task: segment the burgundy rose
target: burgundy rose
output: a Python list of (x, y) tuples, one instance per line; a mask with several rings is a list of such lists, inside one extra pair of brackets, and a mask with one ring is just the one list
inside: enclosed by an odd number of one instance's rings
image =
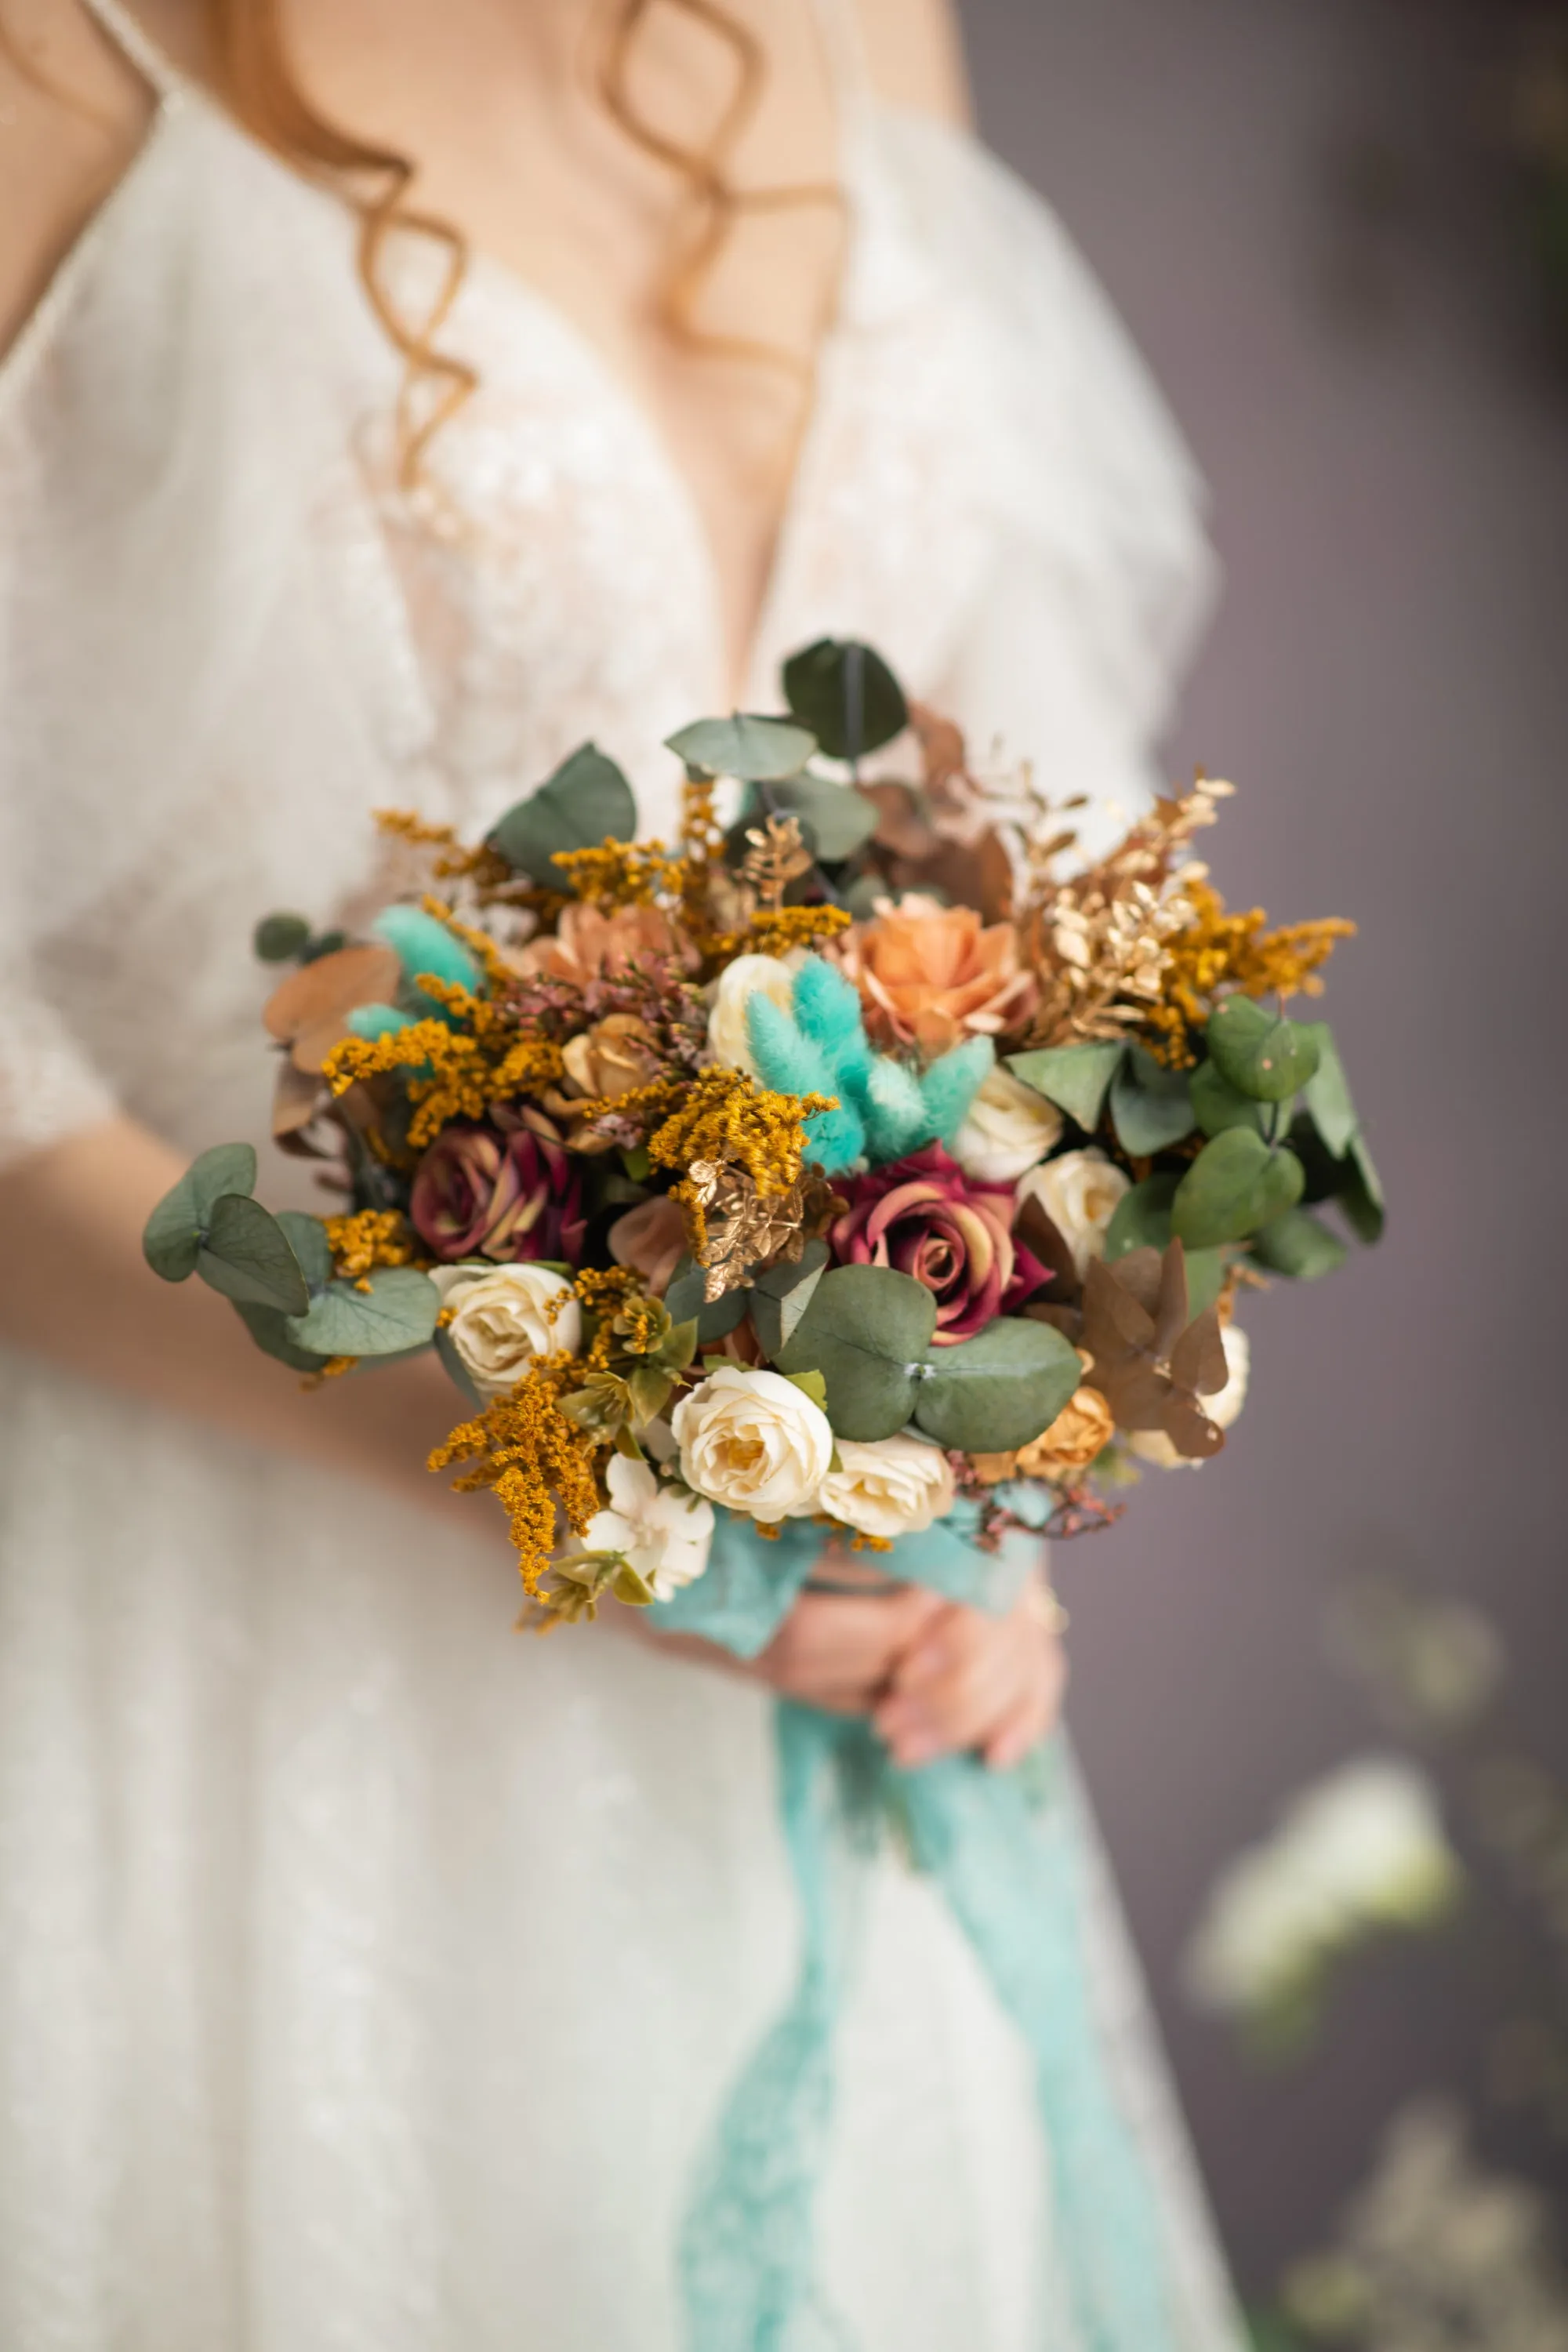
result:
[(577, 1264), (584, 1237), (580, 1180), (571, 1157), (551, 1133), (539, 1133), (502, 1110), (493, 1123), (453, 1125), (426, 1151), (414, 1179), (409, 1214), (416, 1232), (441, 1260), (455, 1261), (479, 1255), (501, 1262), (550, 1259)]
[(910, 1276), (932, 1292), (937, 1301), (936, 1345), (954, 1344), (970, 1338), (1048, 1281), (1047, 1270), (1012, 1234), (1015, 1197), (1010, 1188), (973, 1183), (941, 1145), (937, 1144), (849, 1181), (835, 1180), (851, 1205), (832, 1229), (833, 1248), (840, 1262), (880, 1264)]

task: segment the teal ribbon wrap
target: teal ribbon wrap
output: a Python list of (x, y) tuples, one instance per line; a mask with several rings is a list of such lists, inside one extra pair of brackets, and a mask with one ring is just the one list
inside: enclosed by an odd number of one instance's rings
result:
[[(801, 1958), (792, 1999), (742, 2068), (711, 2129), (689, 2202), (679, 2250), (689, 2352), (786, 2352), (798, 2327), (815, 2321), (818, 2341), (849, 2342), (823, 2300), (814, 2259), (814, 2207), (829, 2146), (834, 2103), (836, 2026), (850, 1984), (870, 1874), (889, 1830), (938, 1887), (1033, 2059), (1055, 2208), (1057, 2253), (1082, 2352), (1168, 2352), (1173, 2344), (1154, 2194), (1107, 2072), (1082, 1941), (1079, 1828), (1065, 1756), (1049, 1748), (1015, 1773), (994, 1774), (971, 1757), (947, 1758), (911, 1772), (897, 1769), (868, 1723), (781, 1702), (776, 1717), (779, 1801), (801, 1914)], [(754, 1655), (783, 1620), (821, 1551), (820, 1530), (789, 1524), (770, 1542), (743, 1521), (723, 1520), (707, 1574), (658, 1611), (661, 1622)], [(892, 1575), (994, 1610), (1007, 1607), (1037, 1555), (1034, 1538), (1014, 1537), (998, 1555), (975, 1549), (973, 1514), (964, 1505), (925, 1535), (902, 1538), (881, 1562)]]

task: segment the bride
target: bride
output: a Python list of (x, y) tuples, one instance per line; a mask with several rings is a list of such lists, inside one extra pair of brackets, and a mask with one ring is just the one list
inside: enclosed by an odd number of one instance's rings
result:
[(374, 893), (372, 809), (405, 805), (475, 833), (590, 734), (636, 777), (646, 831), (673, 820), (667, 732), (699, 710), (773, 704), (780, 656), (828, 631), (876, 642), (916, 691), (1105, 810), (1135, 803), (1205, 580), (1191, 472), (1152, 393), (1051, 218), (974, 144), (943, 0), (0, 0), (0, 2342), (18, 2352), (1225, 2352), (1239, 2339), (1109, 1891), (1060, 1759), (1071, 1861), (1056, 1916), (1091, 1995), (1063, 2063), (1106, 2092), (1155, 2230), (1121, 2241), (1087, 2300), (1074, 2215), (1118, 2210), (1103, 2152), (1043, 2129), (1032, 2060), (938, 1892), (888, 1848), (872, 1863), (815, 2149), (715, 2142), (729, 2092), (792, 1993), (802, 1912), (777, 1810), (771, 1693), (865, 1717), (905, 1767), (969, 1749), (1005, 1770), (1051, 1727), (1063, 1666), (1038, 1597), (1002, 1622), (936, 1601), (808, 1595), (753, 1669), (651, 1636), (513, 1641), (510, 1560), (499, 1523), (441, 1495), (418, 1466), (451, 1409), (427, 1361), (300, 1398), (204, 1287), (152, 1282), (138, 1251), (143, 1215), (200, 1146), (268, 1127), (249, 927), (279, 906), (330, 925)]

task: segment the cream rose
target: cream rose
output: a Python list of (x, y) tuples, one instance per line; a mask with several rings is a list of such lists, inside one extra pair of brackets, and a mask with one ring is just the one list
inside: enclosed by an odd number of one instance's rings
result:
[(950, 1148), (953, 1157), (970, 1178), (990, 1185), (1012, 1182), (1045, 1159), (1061, 1139), (1064, 1123), (1061, 1113), (1049, 1101), (999, 1066), (986, 1076)]
[(889, 1539), (926, 1529), (951, 1508), (955, 1496), (954, 1477), (944, 1454), (935, 1446), (899, 1434), (875, 1443), (838, 1442), (839, 1468), (828, 1471), (816, 1499), (816, 1507), (860, 1533)]
[(1079, 1279), (1082, 1281), (1090, 1260), (1103, 1256), (1106, 1233), (1116, 1207), (1130, 1188), (1130, 1179), (1098, 1149), (1090, 1148), (1064, 1153), (1026, 1174), (1016, 1188), (1019, 1202), (1034, 1197), (1050, 1218), (1070, 1250)]
[(746, 1013), (747, 1003), (753, 994), (763, 993), (786, 1013), (792, 1010), (795, 973), (805, 956), (797, 950), (787, 960), (759, 954), (742, 955), (725, 967), (711, 988), (708, 1043), (716, 1062), (754, 1077), (757, 1074), (751, 1049)]
[(592, 1552), (619, 1552), (661, 1601), (700, 1576), (706, 1570), (715, 1521), (710, 1503), (661, 1483), (649, 1465), (614, 1454), (605, 1472), (611, 1505), (589, 1521), (584, 1548)]
[(772, 1370), (723, 1366), (679, 1402), (670, 1419), (684, 1479), (699, 1495), (765, 1523), (775, 1523), (808, 1506), (818, 1492), (832, 1459), (834, 1438), (826, 1413), (794, 1383)]
[(506, 1392), (521, 1379), (534, 1356), (564, 1350), (576, 1353), (582, 1339), (582, 1313), (568, 1279), (532, 1262), (482, 1267), (462, 1265), (431, 1269), (445, 1307), (452, 1310), (447, 1330), (453, 1349), (478, 1390), (487, 1397)]
[[(1224, 1431), (1235, 1423), (1245, 1403), (1250, 1370), (1249, 1340), (1246, 1331), (1233, 1324), (1221, 1331), (1228, 1374), (1226, 1385), (1213, 1395), (1199, 1398), (1205, 1414)], [(1128, 1448), (1142, 1461), (1160, 1468), (1199, 1467), (1202, 1460), (1181, 1455), (1163, 1429), (1128, 1433)]]

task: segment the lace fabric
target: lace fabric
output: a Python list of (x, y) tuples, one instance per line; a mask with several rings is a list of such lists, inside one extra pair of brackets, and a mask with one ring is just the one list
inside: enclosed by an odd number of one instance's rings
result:
[[(672, 2352), (680, 2339), (678, 2247), (696, 2167), (746, 2056), (787, 2003), (801, 1933), (763, 1696), (607, 1637), (513, 1643), (510, 1566), (479, 1507), (467, 1542), (432, 1536), (371, 1495), (196, 1433), (149, 1407), (0, 1354), (0, 2341), (36, 2352)], [(188, 91), (170, 87), (148, 144), (0, 373), (0, 1159), (18, 1157), (122, 1105), (184, 1149), (268, 1128), (251, 923), (285, 904), (324, 922), (374, 886), (372, 808), (395, 803), (479, 826), (590, 733), (628, 765), (647, 830), (670, 822), (677, 778), (660, 737), (723, 694), (712, 576), (689, 499), (642, 421), (567, 326), (507, 274), (480, 262), (451, 322), (482, 390), (437, 446), (447, 528), (388, 492), (384, 447), (396, 367), (355, 286), (347, 218)], [(879, 642), (918, 692), (1105, 808), (1147, 791), (1148, 747), (1207, 580), (1191, 475), (1135, 363), (1048, 215), (964, 138), (865, 108), (855, 120), (853, 265), (755, 653), (749, 698), (766, 705), (781, 654), (829, 629)], [(1067, 2213), (1037, 2127), (1029, 2053), (940, 1902), (886, 1854), (869, 1864), (818, 2213), (825, 2297), (864, 2352), (1077, 2347), (1052, 2242)], [(1103, 2053), (1152, 2164), (1182, 2352), (1231, 2352), (1237, 2337), (1108, 1889), (1083, 1828), (1085, 1930)], [(802, 2315), (784, 2352), (835, 2341), (821, 2313)]]

